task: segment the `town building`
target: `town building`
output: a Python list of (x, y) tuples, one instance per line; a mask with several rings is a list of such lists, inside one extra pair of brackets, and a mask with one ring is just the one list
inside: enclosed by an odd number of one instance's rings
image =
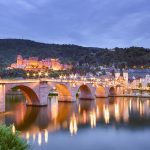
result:
[(131, 83), (131, 87), (135, 89), (142, 88), (143, 89), (147, 89), (148, 88), (149, 90), (150, 86), (150, 76), (148, 73), (145, 77), (141, 78), (137, 78), (133, 77), (133, 82)]

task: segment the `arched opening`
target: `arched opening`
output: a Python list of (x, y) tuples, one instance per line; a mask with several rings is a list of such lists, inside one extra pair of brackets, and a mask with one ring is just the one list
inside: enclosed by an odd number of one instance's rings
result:
[(90, 100), (94, 99), (94, 98), (90, 89), (87, 85), (81, 85), (78, 90), (78, 98), (84, 100)]
[(58, 101), (72, 101), (72, 97), (70, 92), (67, 86), (63, 84), (56, 84), (55, 89), (56, 87), (56, 91), (58, 94)]
[(125, 95), (124, 94), (124, 87), (119, 85), (117, 85), (116, 88), (116, 95), (121, 96)]
[(98, 98), (102, 98), (107, 97), (105, 88), (102, 86), (98, 86), (96, 89), (96, 97)]
[(115, 96), (116, 94), (116, 89), (113, 87), (112, 86), (109, 90), (109, 96)]
[[(39, 105), (40, 103), (39, 99), (37, 95), (34, 91), (32, 91), (34, 90), (28, 87), (23, 85), (19, 85), (19, 86), (12, 87), (11, 89), (15, 89), (13, 88), (18, 89), (19, 89), (24, 96), (25, 96), (27, 106), (28, 105)], [(5, 93), (8, 94), (8, 93), (9, 92)]]

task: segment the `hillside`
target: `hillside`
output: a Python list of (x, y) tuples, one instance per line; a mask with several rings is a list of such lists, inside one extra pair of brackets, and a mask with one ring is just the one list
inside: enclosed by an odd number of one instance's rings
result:
[(121, 48), (116, 48), (112, 51), (108, 49), (98, 48), (85, 47), (74, 45), (68, 45), (48, 44), (36, 42), (30, 40), (14, 39), (0, 39), (0, 62), (1, 66), (8, 65), (16, 60), (16, 55), (20, 54), (24, 57), (34, 56), (38, 56), (40, 59), (49, 57), (54, 58), (60, 58), (61, 61), (67, 63), (74, 63), (79, 62), (79, 64), (87, 63), (93, 65), (110, 65), (114, 63), (118, 64), (116, 63), (124, 62), (130, 66), (139, 65), (139, 66), (144, 65), (150, 66), (150, 50), (141, 47)]

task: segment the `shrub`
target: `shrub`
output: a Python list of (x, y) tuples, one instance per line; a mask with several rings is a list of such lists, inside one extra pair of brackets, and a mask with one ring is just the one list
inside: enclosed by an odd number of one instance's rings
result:
[(25, 140), (21, 139), (19, 136), (19, 132), (14, 133), (13, 135), (11, 126), (9, 127), (4, 126), (6, 125), (0, 125), (0, 150), (25, 150), (29, 149), (29, 147)]

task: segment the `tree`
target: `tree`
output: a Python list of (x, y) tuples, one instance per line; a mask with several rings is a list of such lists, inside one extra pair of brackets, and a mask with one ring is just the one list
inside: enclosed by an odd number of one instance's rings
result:
[(0, 150), (27, 150), (29, 149), (29, 145), (27, 144), (25, 140), (24, 140), (19, 137), (19, 133), (18, 132), (14, 133), (12, 133), (12, 131), (11, 127), (7, 127), (3, 125), (0, 125)]

